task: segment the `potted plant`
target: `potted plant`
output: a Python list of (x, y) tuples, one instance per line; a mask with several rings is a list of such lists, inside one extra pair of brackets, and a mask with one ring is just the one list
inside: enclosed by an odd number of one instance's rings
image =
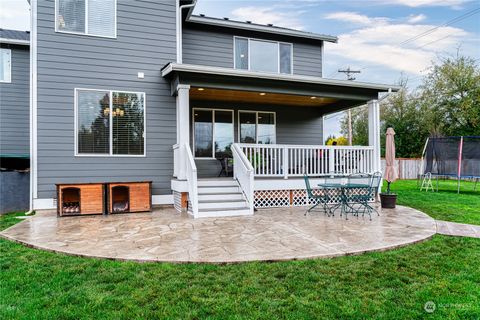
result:
[(391, 192), (390, 185), (391, 185), (391, 181), (387, 181), (387, 189), (385, 193), (380, 193), (380, 197), (381, 207), (384, 208), (395, 208), (396, 204), (397, 196), (397, 194)]

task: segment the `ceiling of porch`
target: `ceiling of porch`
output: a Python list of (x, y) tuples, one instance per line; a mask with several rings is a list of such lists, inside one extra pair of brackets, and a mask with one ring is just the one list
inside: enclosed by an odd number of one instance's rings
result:
[(230, 90), (198, 87), (192, 87), (190, 91), (190, 99), (202, 101), (218, 101), (238, 103), (243, 103), (276, 105), (293, 106), (316, 107), (324, 107), (338, 102), (339, 100), (334, 98), (317, 96), (311, 96), (287, 94), (253, 91)]

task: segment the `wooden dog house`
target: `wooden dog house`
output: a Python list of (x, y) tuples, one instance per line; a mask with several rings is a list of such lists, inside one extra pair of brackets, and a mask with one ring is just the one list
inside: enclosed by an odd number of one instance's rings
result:
[(103, 214), (105, 211), (105, 199), (104, 195), (105, 191), (104, 185), (100, 183), (93, 183), (89, 184), (57, 184), (57, 213), (59, 216), (74, 215)]
[(107, 183), (108, 197), (108, 213), (127, 213), (151, 211), (152, 206), (151, 199), (151, 182), (130, 182), (126, 183)]

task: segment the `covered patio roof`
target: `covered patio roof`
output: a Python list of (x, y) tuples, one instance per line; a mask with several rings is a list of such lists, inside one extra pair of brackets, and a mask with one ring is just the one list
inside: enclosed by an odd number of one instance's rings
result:
[(218, 100), (241, 103), (246, 102), (264, 104), (319, 107), (323, 108), (324, 113), (329, 113), (339, 111), (361, 105), (371, 100), (376, 100), (380, 92), (394, 92), (399, 90), (400, 86), (378, 84), (298, 75), (276, 74), (207, 66), (171, 63), (162, 68), (162, 76), (171, 80), (172, 94), (176, 92), (177, 84), (187, 84), (196, 89), (191, 91), (191, 98), (199, 100)]

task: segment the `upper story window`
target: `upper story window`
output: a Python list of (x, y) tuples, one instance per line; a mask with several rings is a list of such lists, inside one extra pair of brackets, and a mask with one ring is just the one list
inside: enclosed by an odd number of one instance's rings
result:
[(292, 73), (292, 53), (293, 47), (291, 43), (275, 42), (271, 41), (252, 39), (250, 38), (234, 37), (235, 47), (235, 52), (234, 56), (235, 64), (235, 69), (241, 69), (253, 71), (277, 73), (290, 74)]
[(1, 50), (0, 48), (0, 82), (10, 83), (11, 81), (11, 50), (2, 48)]
[(96, 36), (109, 37), (116, 37), (116, 0), (56, 0), (56, 31), (63, 32)]
[(145, 93), (82, 89), (76, 89), (76, 155), (131, 156), (141, 156), (145, 155)]

